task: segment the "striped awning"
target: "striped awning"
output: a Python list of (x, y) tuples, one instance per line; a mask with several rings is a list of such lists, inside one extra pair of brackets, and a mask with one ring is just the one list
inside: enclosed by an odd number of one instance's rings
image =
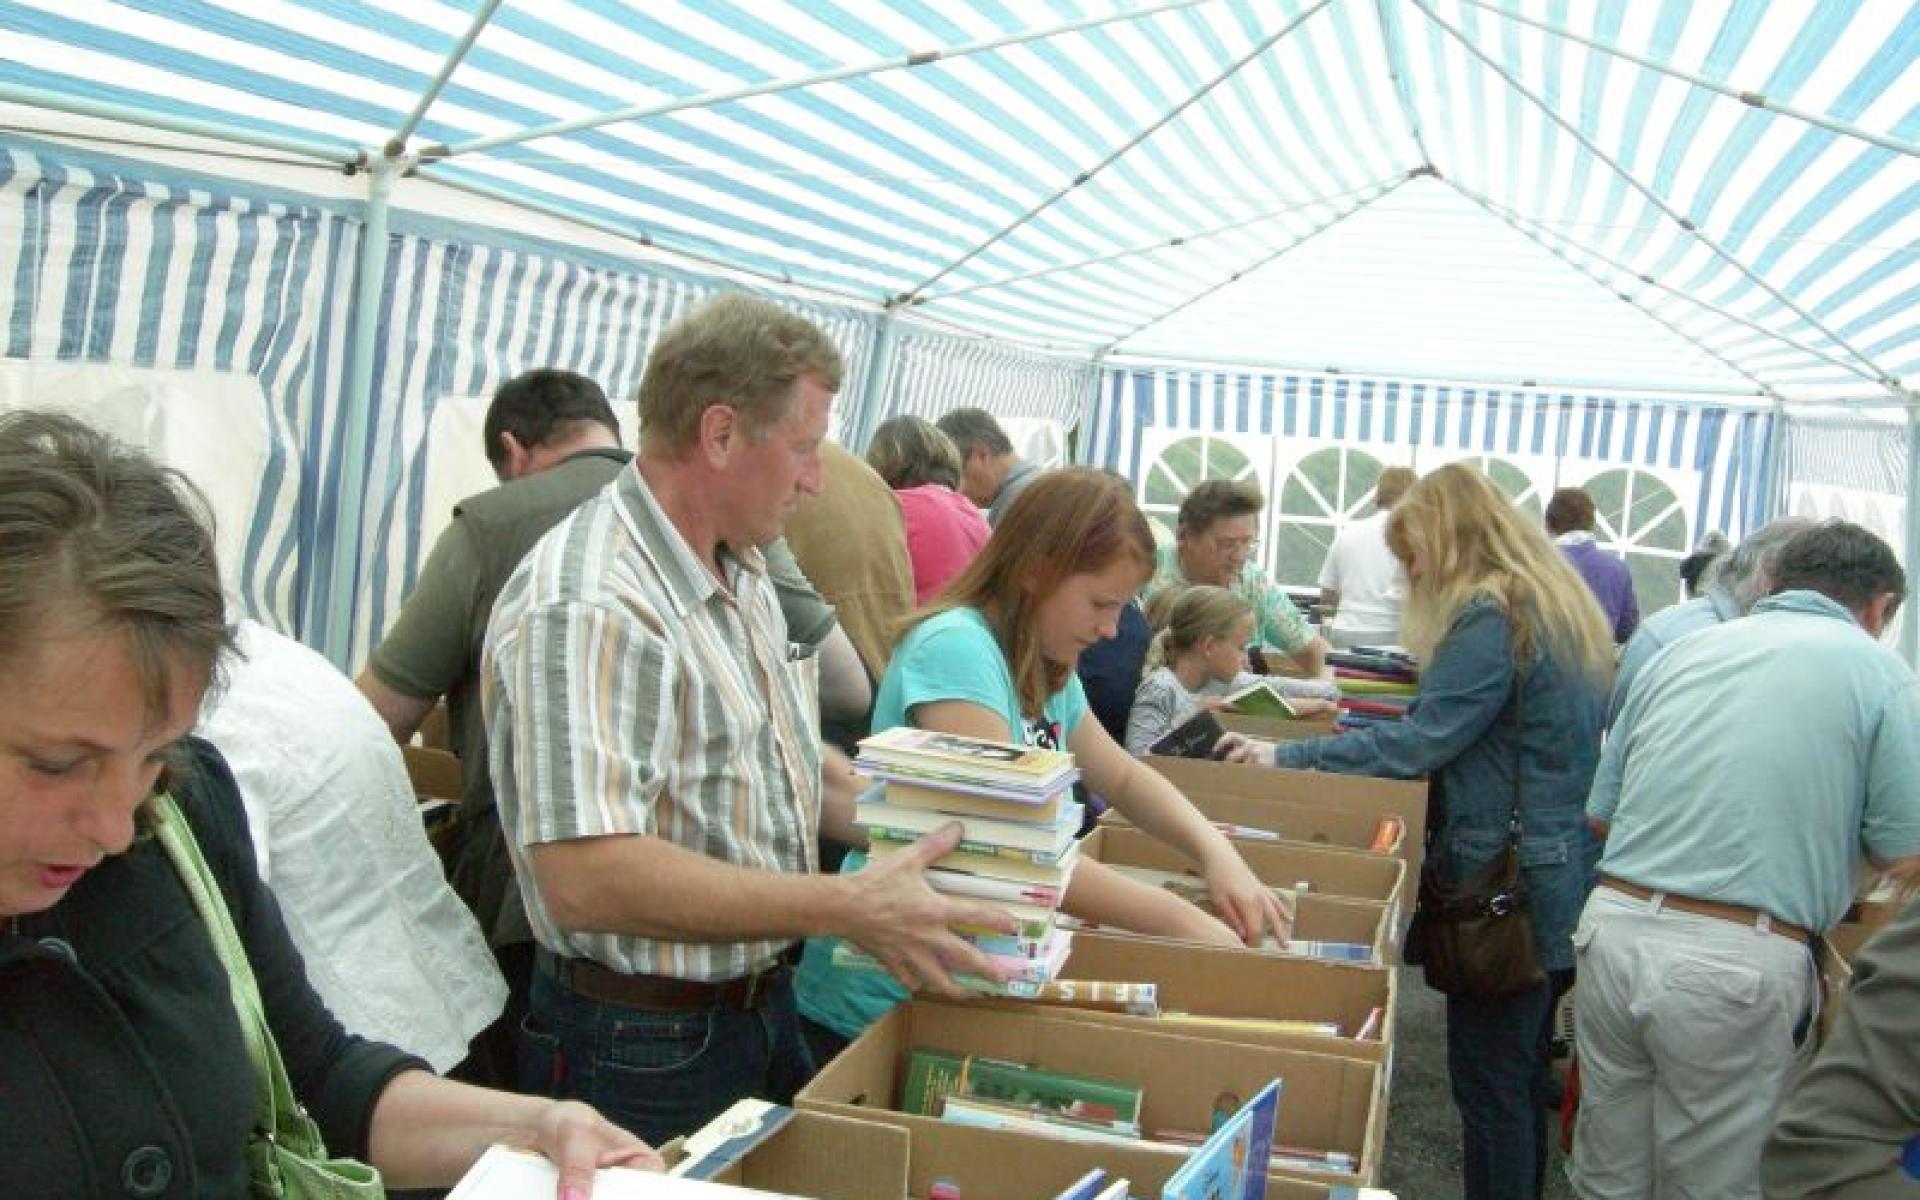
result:
[(246, 139), (245, 154), (338, 164), (377, 161), (392, 142), (415, 173), (394, 182), (398, 203), (437, 184), (506, 198), (865, 306), (891, 303), (944, 327), (1076, 354), (1255, 363), (1320, 371), (1868, 402), (1906, 397), (1898, 377), (1920, 371), (1920, 9), (1876, 0), (1588, 3), (1537, 0), (1062, 0), (1020, 6), (979, 0), (366, 0), (0, 0), (0, 94), (9, 124), (34, 128), (33, 113), (155, 114), (179, 128)]

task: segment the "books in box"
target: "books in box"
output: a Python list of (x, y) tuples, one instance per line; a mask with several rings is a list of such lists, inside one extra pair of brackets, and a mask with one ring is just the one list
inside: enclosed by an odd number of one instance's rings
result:
[(1229, 1118), (1191, 1154), (1184, 1165), (1168, 1179), (1161, 1193), (1162, 1200), (1263, 1200), (1277, 1117), (1281, 1080), (1275, 1079)]
[(1021, 1063), (921, 1048), (910, 1053), (898, 1111), (912, 1115), (937, 1116), (944, 1101), (953, 1095), (1014, 1105), (1036, 1111), (1055, 1112), (1081, 1121), (1108, 1123), (1122, 1132), (1129, 1128), (1138, 1135), (1143, 1090), (1135, 1085), (1047, 1070)]

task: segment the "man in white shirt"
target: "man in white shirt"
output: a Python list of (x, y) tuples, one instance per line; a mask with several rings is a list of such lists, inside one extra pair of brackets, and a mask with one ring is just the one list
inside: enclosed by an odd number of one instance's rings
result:
[(507, 990), (473, 915), (451, 890), (425, 834), (399, 747), (366, 698), (320, 654), (249, 619), (238, 628), (239, 654), (227, 664), (227, 687), (212, 691), (198, 731), (218, 748), (233, 771), (244, 801), (261, 877), (270, 885), (317, 993), (350, 1032), (392, 1044), (424, 1058), (443, 1073), (466, 1057), (469, 1041), (501, 1012)]
[(1374, 493), (1375, 514), (1342, 528), (1335, 539), (1320, 574), (1321, 606), (1327, 614), (1328, 642), (1338, 650), (1358, 645), (1397, 643), (1399, 637), (1400, 615), (1406, 584), (1403, 570), (1387, 545), (1386, 529), (1392, 508), (1418, 478), (1409, 467), (1389, 467), (1382, 471)]

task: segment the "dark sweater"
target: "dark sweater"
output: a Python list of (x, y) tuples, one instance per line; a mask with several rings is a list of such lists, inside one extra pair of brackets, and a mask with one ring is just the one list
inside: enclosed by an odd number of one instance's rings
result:
[[(258, 1094), (224, 969), (161, 843), (143, 831), (130, 850), (92, 869), (53, 909), (21, 918), (17, 932), (0, 933), (0, 1196), (248, 1197), (244, 1145)], [(394, 1074), (426, 1065), (394, 1049), (346, 1034), (312, 990), (271, 895), (258, 876), (239, 796), (225, 764), (209, 744), (192, 739), (173, 791), (217, 880), (245, 945), (295, 1093), (319, 1123), (333, 1155), (364, 1158), (374, 1101)]]

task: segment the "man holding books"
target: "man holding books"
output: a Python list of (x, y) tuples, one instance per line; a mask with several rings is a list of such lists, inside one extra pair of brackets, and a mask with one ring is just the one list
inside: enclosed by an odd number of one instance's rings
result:
[[(800, 496), (820, 489), (819, 449), (842, 361), (820, 329), (768, 302), (734, 294), (712, 300), (662, 336), (641, 384), (642, 449), (633, 466), (539, 542), (504, 587), (487, 633), (483, 692), (502, 822), (539, 950), (522, 1047), (522, 1087), (548, 1095), (589, 1098), (610, 1117), (653, 1141), (693, 1131), (746, 1095), (787, 1103), (813, 1069), (799, 1032), (788, 963), (795, 940), (816, 933), (846, 937), (896, 972), (951, 993), (950, 972), (999, 973), (949, 925), (1010, 926), (990, 904), (936, 894), (923, 870), (958, 842), (957, 824), (934, 831), (909, 853), (855, 876), (818, 876), (815, 835), (851, 837), (851, 785), (823, 807), (823, 753), (815, 724), (813, 659), (791, 643), (758, 547), (776, 537)], [(844, 778), (845, 762), (828, 759), (830, 774)]]
[(1797, 535), (1779, 552), (1774, 593), (1747, 616), (1694, 634), (1663, 651), (1632, 688), (1602, 756), (1586, 811), (1606, 843), (1599, 878), (1574, 935), (1580, 983), (1577, 1037), (1583, 1084), (1571, 1177), (1582, 1200), (1670, 1195), (1758, 1198), (1760, 1153), (1785, 1087), (1810, 1052), (1819, 991), (1810, 945), (1846, 913), (1865, 857), (1884, 870), (1920, 863), (1920, 682), (1898, 657), (1875, 641), (1903, 599), (1905, 578), (1887, 544), (1859, 526), (1833, 521)]

